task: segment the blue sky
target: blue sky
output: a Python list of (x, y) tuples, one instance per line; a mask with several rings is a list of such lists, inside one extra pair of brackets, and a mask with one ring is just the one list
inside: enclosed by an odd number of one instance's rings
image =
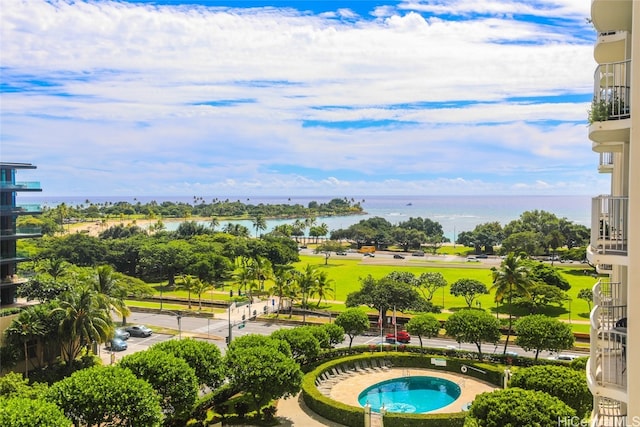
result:
[(587, 113), (593, 94), (593, 30), (588, 22), (589, 0), (556, 0), (244, 1), (77, 1), (7, 0), (0, 10), (0, 129), (2, 161), (35, 163), (39, 168), (20, 178), (40, 181), (46, 195), (136, 196), (141, 195), (321, 195), (334, 196), (363, 195), (606, 194), (609, 181), (597, 174), (597, 158), (587, 137)]

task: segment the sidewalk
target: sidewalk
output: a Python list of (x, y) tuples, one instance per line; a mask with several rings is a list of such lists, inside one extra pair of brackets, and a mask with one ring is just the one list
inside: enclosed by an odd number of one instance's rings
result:
[(305, 404), (300, 393), (298, 395), (285, 399), (280, 399), (277, 404), (277, 417), (280, 422), (279, 425), (287, 427), (291, 426), (300, 427), (345, 427), (345, 426), (328, 420), (311, 411)]

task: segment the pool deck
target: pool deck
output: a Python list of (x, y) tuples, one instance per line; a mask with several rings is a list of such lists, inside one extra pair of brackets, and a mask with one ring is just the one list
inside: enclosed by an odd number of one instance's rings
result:
[[(410, 369), (392, 368), (385, 371), (380, 371), (346, 377), (331, 387), (330, 394), (331, 398), (346, 404), (359, 407), (358, 394), (366, 388), (379, 382), (408, 375), (414, 376), (423, 375), (439, 377), (452, 381), (461, 387), (461, 396), (451, 404), (438, 410), (432, 411), (430, 413), (460, 412), (467, 403), (472, 402), (477, 394), (496, 390), (495, 386), (470, 377), (454, 374), (449, 372), (415, 368)], [(301, 397), (297, 395), (286, 399), (282, 399), (278, 402), (277, 416), (282, 426), (308, 427), (343, 427), (343, 425), (325, 419), (307, 408)]]
[(348, 377), (334, 385), (330, 392), (330, 397), (335, 400), (345, 404), (359, 407), (358, 397), (359, 393), (368, 387), (380, 382), (396, 378), (400, 378), (406, 376), (430, 376), (447, 379), (459, 385), (461, 389), (461, 393), (460, 397), (450, 404), (437, 410), (431, 411), (428, 413), (443, 413), (460, 412), (466, 404), (472, 402), (477, 394), (493, 391), (496, 387), (487, 383), (482, 382), (474, 378), (455, 374), (449, 372), (417, 368), (406, 369), (398, 368), (391, 368), (390, 370)]

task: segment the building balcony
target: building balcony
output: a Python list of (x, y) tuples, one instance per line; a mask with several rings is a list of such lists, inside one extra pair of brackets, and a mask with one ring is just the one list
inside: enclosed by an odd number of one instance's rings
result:
[(598, 171), (601, 173), (612, 173), (614, 167), (613, 156), (613, 152), (600, 152), (599, 155), (599, 160)]
[(627, 427), (626, 405), (623, 403), (615, 400), (600, 396), (596, 396), (594, 408), (591, 420), (591, 427)]
[(592, 203), (592, 211), (591, 238), (589, 247), (587, 249), (587, 258), (594, 264), (614, 264), (627, 265), (627, 243), (628, 225), (630, 222), (628, 218), (628, 197), (624, 196), (612, 196), (604, 195), (593, 198)]
[(18, 182), (4, 181), (0, 181), (0, 191), (42, 191), (42, 189), (39, 182)]
[(632, 13), (634, 0), (592, 0), (591, 5), (591, 17), (593, 25), (599, 33), (605, 33), (610, 31), (623, 30), (631, 31), (632, 27)]
[(627, 338), (627, 306), (620, 283), (601, 280), (593, 287), (593, 295), (594, 307), (591, 312), (590, 317), (591, 328), (590, 332), (591, 346), (587, 372), (589, 385), (593, 394), (606, 396), (624, 402), (629, 401), (626, 394), (627, 378), (626, 372), (627, 364), (626, 356)]
[(42, 229), (39, 227), (18, 227), (14, 229), (9, 228), (5, 229), (0, 229), (0, 241), (5, 241), (21, 239), (29, 238), (42, 237)]
[[(600, 64), (596, 69), (594, 76), (594, 96), (589, 114), (589, 138), (596, 143), (614, 143), (621, 144), (629, 141), (631, 110), (630, 106), (631, 96), (630, 84), (631, 76), (631, 60)], [(595, 150), (601, 152), (606, 150)]]
[(629, 58), (629, 54), (631, 43), (631, 34), (626, 31), (610, 31), (605, 33), (600, 33), (597, 38), (594, 49), (594, 58), (598, 64), (611, 63), (625, 60)]
[(20, 204), (22, 205), (10, 206), (0, 206), (0, 215), (4, 216), (9, 215), (38, 215), (42, 213), (41, 205), (37, 204)]

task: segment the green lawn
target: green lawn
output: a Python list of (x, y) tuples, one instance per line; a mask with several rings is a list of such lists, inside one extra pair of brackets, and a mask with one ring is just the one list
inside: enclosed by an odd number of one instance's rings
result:
[[(401, 266), (364, 264), (361, 260), (332, 256), (326, 266), (324, 256), (316, 256), (300, 255), (300, 262), (294, 265), (300, 270), (309, 264), (324, 270), (333, 281), (336, 294), (335, 301), (320, 304), (319, 309), (341, 312), (346, 308), (343, 302), (349, 293), (356, 291), (361, 287), (360, 278), (370, 275), (378, 279), (393, 271), (408, 271), (417, 276), (425, 272), (441, 272), (449, 285), (462, 278), (468, 278), (478, 280), (490, 288), (492, 284), (492, 276), (490, 268), (474, 264), (473, 268), (467, 268), (466, 264), (444, 263), (442, 267), (426, 267), (408, 262)], [(583, 268), (557, 265), (563, 275), (571, 285), (568, 295), (572, 300), (561, 307), (550, 306), (541, 313), (567, 321), (571, 320), (575, 332), (588, 332), (589, 307), (586, 301), (576, 298), (580, 289), (592, 287), (597, 280), (588, 275), (584, 275)], [(453, 312), (466, 307), (463, 297), (455, 297), (450, 294), (448, 285), (444, 290), (437, 291), (432, 301), (435, 305), (442, 306), (444, 301), (445, 312), (438, 316), (444, 320)], [(202, 296), (203, 300), (229, 301), (229, 285), (224, 288), (208, 292)], [(492, 294), (479, 296), (480, 307), (494, 313), (496, 309)], [(187, 291), (168, 291), (163, 287), (163, 295), (187, 298)], [(193, 308), (197, 310), (197, 295), (191, 295)], [(526, 316), (526, 311), (516, 308), (513, 314)], [(501, 306), (498, 311), (503, 315), (508, 312)], [(311, 307), (316, 307), (316, 301), (310, 300)], [(174, 309), (185, 309), (181, 305)], [(166, 309), (172, 309), (165, 303)], [(139, 302), (132, 303), (139, 306)]]

